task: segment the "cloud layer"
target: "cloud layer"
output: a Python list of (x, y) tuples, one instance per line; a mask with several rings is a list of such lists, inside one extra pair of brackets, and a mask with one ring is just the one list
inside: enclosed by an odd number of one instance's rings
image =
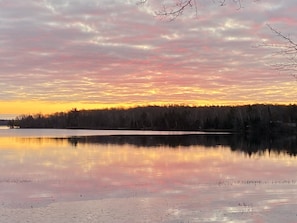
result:
[(286, 59), (274, 54), (274, 50), (259, 46), (262, 42), (277, 43), (281, 42), (267, 26), (269, 24), (293, 38), (297, 36), (296, 30), (297, 20), (296, 12), (297, 6), (296, 1), (244, 1), (241, 9), (230, 0), (226, 6), (221, 7), (215, 2), (204, 3), (197, 1), (198, 13), (193, 9), (188, 9), (183, 16), (172, 22), (163, 21), (155, 17), (152, 12), (163, 6), (152, 0), (146, 5), (140, 7), (136, 5), (137, 0), (71, 0), (41, 0), (19, 1), (1, 0), (0, 5), (0, 101), (38, 101), (68, 103), (79, 102), (89, 104), (152, 104), (156, 103), (215, 104), (270, 103), (296, 103), (296, 82), (289, 73), (280, 73), (269, 66)]

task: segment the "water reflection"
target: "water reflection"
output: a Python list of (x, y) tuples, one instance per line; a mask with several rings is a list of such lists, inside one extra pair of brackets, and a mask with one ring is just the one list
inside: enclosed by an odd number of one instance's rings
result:
[[(240, 135), (202, 135), (196, 135), (190, 134), (188, 135), (154, 135), (143, 135), (141, 136), (137, 135), (131, 136), (127, 135), (109, 136), (71, 137), (67, 139), (71, 145), (76, 146), (79, 144), (100, 144), (123, 145), (127, 144), (139, 147), (144, 147), (148, 148), (153, 147), (164, 147), (175, 148), (195, 146), (214, 147), (220, 146), (229, 147), (233, 151), (240, 151), (250, 156), (254, 154), (263, 155), (267, 152), (270, 153), (272, 152), (278, 154), (285, 153), (292, 156), (297, 156), (297, 142), (296, 137), (292, 137), (266, 138), (261, 137), (257, 138), (250, 138)], [(60, 138), (55, 140), (61, 140)]]
[[(255, 141), (246, 142), (246, 138), (227, 135), (208, 136), (204, 135), (166, 136), (103, 136), (59, 138), (46, 138), (0, 137), (0, 208), (40, 208), (61, 202), (82, 201), (105, 201), (124, 202), (116, 203), (118, 208), (140, 211), (138, 217), (134, 215), (135, 222), (141, 222), (143, 213), (147, 214), (147, 222), (259, 222), (271, 222), (276, 217), (274, 213), (285, 214), (291, 221), (296, 219), (296, 213), (289, 207), (295, 207), (297, 198), (297, 185), (296, 138), (290, 139), (273, 139), (266, 143)], [(110, 215), (115, 216), (120, 213), (124, 216), (130, 216), (128, 212), (120, 212), (113, 205), (105, 204), (104, 208), (109, 207)]]

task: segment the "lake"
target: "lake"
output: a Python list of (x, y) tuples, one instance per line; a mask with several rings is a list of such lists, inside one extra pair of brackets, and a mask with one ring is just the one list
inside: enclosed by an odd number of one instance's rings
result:
[(77, 222), (137, 223), (141, 222), (152, 223), (160, 222), (173, 223), (214, 222), (253, 222), (257, 223), (270, 222), (297, 222), (297, 148), (296, 137), (274, 137), (268, 139), (264, 137), (248, 137), (222, 133), (183, 132), (125, 131), (113, 130), (107, 131), (97, 130), (9, 129), (1, 128), (0, 136), (0, 221), (5, 223), (18, 222), (53, 222), (58, 223)]

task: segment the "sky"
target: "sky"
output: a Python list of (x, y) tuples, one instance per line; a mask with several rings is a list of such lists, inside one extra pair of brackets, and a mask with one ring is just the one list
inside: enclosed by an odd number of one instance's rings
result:
[(297, 0), (242, 0), (241, 8), (231, 0), (227, 1), (225, 6), (221, 6), (216, 0), (196, 0), (196, 7), (189, 8), (179, 17), (173, 21), (156, 16), (155, 12), (163, 8), (162, 1), (168, 8), (175, 0), (158, 1), (150, 0), (144, 5), (138, 5), (136, 0), (0, 0), (0, 118), (26, 114), (44, 113), (45, 114), (69, 110), (73, 108), (84, 109), (137, 106), (142, 105), (157, 105), (180, 104), (195, 106), (208, 105), (236, 105), (260, 103), (285, 104), (297, 103), (297, 82), (290, 72), (276, 70), (273, 65), (286, 62), (289, 58), (279, 53), (278, 45), (285, 42), (268, 28), (268, 25), (297, 41)]

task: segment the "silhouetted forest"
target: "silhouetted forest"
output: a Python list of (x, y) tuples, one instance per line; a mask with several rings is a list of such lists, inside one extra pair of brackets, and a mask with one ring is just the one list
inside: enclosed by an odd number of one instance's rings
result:
[(0, 126), (7, 126), (9, 124), (8, 120), (0, 120)]
[(297, 105), (273, 105), (255, 104), (257, 105), (233, 106), (205, 106), (201, 107), (179, 106), (152, 106), (138, 107), (126, 109), (117, 108), (111, 109), (87, 110), (81, 110), (73, 109), (68, 112), (62, 112), (49, 115), (24, 115), (10, 121), (9, 126), (17, 126), (21, 128), (71, 128), (94, 129), (119, 129), (152, 130), (184, 130), (225, 131), (261, 133), (296, 133), (297, 131)]

